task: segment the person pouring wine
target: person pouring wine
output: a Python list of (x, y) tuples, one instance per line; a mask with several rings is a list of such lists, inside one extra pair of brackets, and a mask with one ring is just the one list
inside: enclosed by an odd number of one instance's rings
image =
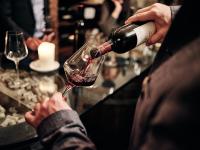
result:
[[(198, 139), (199, 139), (199, 116), (196, 114), (199, 114), (199, 88), (200, 84), (199, 75), (200, 72), (199, 67), (199, 48), (200, 44), (199, 40), (193, 40), (199, 38), (200, 32), (199, 28), (200, 24), (194, 19), (198, 17), (198, 1), (193, 1), (185, 0), (179, 12), (173, 22), (167, 37), (165, 39), (159, 52), (163, 51), (168, 48), (172, 51), (181, 51), (169, 59), (161, 54), (164, 53), (158, 53), (157, 58), (161, 57), (163, 59), (156, 59), (157, 66), (156, 70), (148, 77), (143, 81), (143, 88), (135, 113), (133, 128), (130, 139), (130, 150), (140, 150), (142, 149), (155, 150), (174, 149), (172, 150), (189, 149), (199, 149)], [(37, 132), (42, 142), (47, 149), (59, 150), (64, 149), (77, 149), (81, 150), (85, 149), (92, 150), (96, 149), (95, 146), (87, 136), (86, 131), (79, 118), (77, 113), (72, 110), (63, 99), (61, 93), (57, 93), (50, 99), (37, 104), (33, 112), (26, 112), (25, 117), (27, 122), (37, 129)], [(171, 24), (171, 20), (173, 17), (173, 8), (165, 5), (161, 4), (156, 4), (140, 10), (126, 21), (127, 24), (133, 21), (149, 21), (149, 18), (155, 22), (156, 32), (148, 40), (148, 44), (152, 44), (158, 42), (164, 38)], [(188, 47), (180, 48), (192, 41), (193, 41)], [(198, 96), (197, 99), (193, 98), (191, 94)], [(160, 65), (167, 59), (168, 59), (164, 65)], [(183, 74), (189, 70), (190, 74)], [(179, 75), (183, 75), (184, 75), (182, 80)], [(189, 27), (190, 27), (190, 30), (184, 30)], [(183, 36), (185, 33), (187, 37)], [(175, 36), (176, 41), (173, 40)], [(198, 135), (197, 137), (193, 135)]]

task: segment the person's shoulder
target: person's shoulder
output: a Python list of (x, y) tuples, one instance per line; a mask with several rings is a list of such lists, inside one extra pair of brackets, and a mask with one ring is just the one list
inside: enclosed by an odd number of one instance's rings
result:
[[(194, 40), (193, 40), (184, 46), (180, 48), (180, 50), (165, 63), (164, 62), (163, 67), (166, 66), (170, 66), (170, 68), (171, 70), (176, 69), (181, 70), (190, 69), (194, 68), (191, 66), (194, 66), (199, 63), (200, 63), (200, 48), (199, 50), (200, 43), (200, 39), (199, 37)], [(162, 68), (159, 69), (162, 70)], [(183, 67), (180, 67), (181, 66)]]
[(151, 74), (152, 86), (155, 89), (160, 90), (156, 92), (164, 92), (159, 94), (161, 94), (161, 95), (173, 90), (177, 87), (181, 87), (183, 83), (188, 84), (190, 83), (188, 82), (192, 82), (191, 79), (195, 79), (200, 81), (200, 78), (197, 78), (198, 76), (200, 77), (200, 48), (199, 50), (200, 44), (200, 38), (197, 39), (184, 46), (175, 54), (165, 62)]

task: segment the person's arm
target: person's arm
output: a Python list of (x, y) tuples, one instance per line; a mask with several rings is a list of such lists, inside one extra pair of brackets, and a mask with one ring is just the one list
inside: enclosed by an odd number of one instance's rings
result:
[(18, 25), (16, 23), (12, 18), (12, 1), (10, 0), (0, 0), (0, 10), (1, 26), (6, 30), (20, 31), (23, 32), (24, 36), (26, 40), (27, 47), (32, 50), (37, 50), (38, 46), (41, 44), (42, 40), (39, 39), (31, 36), (31, 35)]
[(154, 44), (161, 41), (165, 38), (166, 33), (167, 33), (172, 21), (172, 19), (175, 15), (175, 11), (176, 13), (178, 10), (178, 8), (173, 6), (173, 7), (168, 6), (163, 4), (157, 3), (139, 10), (132, 16), (127, 19), (125, 23), (127, 24), (129, 23), (141, 21), (152, 21), (154, 22), (156, 27), (156, 31), (154, 35), (148, 39), (147, 44), (148, 45)]
[(118, 0), (113, 0), (114, 6), (115, 4), (115, 8), (112, 13), (113, 14), (109, 14), (109, 9), (108, 11), (109, 7), (109, 3), (105, 1), (102, 6), (101, 13), (101, 18), (99, 24), (100, 29), (102, 30), (105, 35), (109, 36), (113, 29), (117, 28), (118, 27), (120, 26), (117, 24), (117, 20), (121, 12), (122, 8), (122, 7)]
[(123, 0), (112, 0), (113, 4), (114, 2), (115, 7), (111, 15), (111, 17), (112, 17), (117, 20), (118, 19), (121, 12), (123, 8), (122, 6), (123, 2)]
[(95, 146), (87, 136), (86, 131), (79, 118), (77, 113), (71, 110), (62, 110), (53, 114), (41, 122), (37, 129), (37, 132), (40, 138), (42, 143), (46, 148), (54, 150), (63, 150), (61, 149), (70, 150), (85, 150), (83, 149), (91, 150), (95, 150)]
[(37, 103), (34, 109), (34, 112), (27, 112), (25, 115), (26, 121), (30, 124), (37, 129), (38, 136), (39, 136), (42, 143), (48, 150), (86, 150), (84, 149), (90, 150), (94, 150), (96, 149), (94, 145), (91, 141), (87, 136), (86, 131), (82, 123), (81, 122), (77, 113), (71, 109), (63, 99), (61, 93), (56, 93), (51, 99), (47, 100), (45, 100), (41, 103)]

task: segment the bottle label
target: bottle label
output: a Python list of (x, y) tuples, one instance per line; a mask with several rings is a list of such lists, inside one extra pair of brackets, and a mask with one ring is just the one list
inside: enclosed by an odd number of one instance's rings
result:
[(155, 24), (153, 22), (149, 22), (136, 28), (134, 30), (137, 36), (137, 46), (145, 42), (155, 33), (156, 29)]

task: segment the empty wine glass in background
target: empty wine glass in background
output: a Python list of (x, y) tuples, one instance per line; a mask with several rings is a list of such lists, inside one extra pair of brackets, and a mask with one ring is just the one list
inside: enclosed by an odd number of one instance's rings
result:
[(63, 91), (63, 96), (65, 97), (68, 91), (72, 88), (76, 86), (90, 86), (94, 84), (99, 73), (100, 69), (101, 65), (102, 66), (104, 58), (104, 56), (94, 59), (91, 59), (90, 54), (90, 50), (96, 46), (91, 43), (86, 43), (68, 59), (67, 60), (64, 64), (64, 70), (66, 75), (67, 81), (66, 88), (64, 92)]
[(19, 83), (19, 62), (23, 59), (28, 55), (28, 51), (27, 47), (25, 43), (24, 37), (22, 32), (16, 31), (8, 31), (6, 32), (5, 43), (5, 48), (4, 53), (7, 59), (14, 61), (16, 68), (17, 77), (17, 81), (15, 81)]

